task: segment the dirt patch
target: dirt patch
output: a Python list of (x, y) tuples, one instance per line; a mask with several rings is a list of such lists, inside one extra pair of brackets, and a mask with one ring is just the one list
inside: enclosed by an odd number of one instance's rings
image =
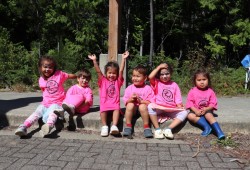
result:
[(218, 140), (216, 136), (212, 134), (206, 137), (204, 137), (198, 134), (188, 133), (182, 133), (184, 134), (178, 133), (180, 134), (176, 134), (175, 139), (177, 140), (181, 140), (186, 142), (193, 146), (198, 148), (197, 155), (199, 154), (199, 151), (217, 152), (221, 152), (225, 154), (225, 155), (229, 155), (235, 159), (230, 160), (232, 161), (236, 161), (241, 164), (250, 165), (250, 134), (242, 134), (238, 133), (226, 134), (228, 135), (225, 140)]

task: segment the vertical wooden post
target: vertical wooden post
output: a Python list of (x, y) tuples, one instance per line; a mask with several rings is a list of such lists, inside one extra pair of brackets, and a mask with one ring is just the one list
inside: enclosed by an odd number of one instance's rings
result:
[(115, 60), (117, 61), (118, 50), (120, 47), (120, 22), (121, 4), (121, 0), (109, 0), (109, 27), (108, 44), (108, 59), (111, 60)]

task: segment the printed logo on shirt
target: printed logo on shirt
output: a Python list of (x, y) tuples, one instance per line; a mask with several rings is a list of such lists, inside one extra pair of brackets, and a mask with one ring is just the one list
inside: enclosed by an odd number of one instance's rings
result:
[(115, 94), (115, 86), (116, 85), (112, 84), (108, 87), (107, 91), (106, 91), (109, 98), (114, 98)]
[(169, 102), (173, 102), (173, 95), (171, 91), (167, 89), (164, 89), (162, 92), (162, 97), (163, 97), (165, 101)]
[(46, 88), (48, 92), (48, 93), (53, 94), (57, 92), (59, 86), (57, 82), (53, 80), (49, 80), (46, 84)]
[(198, 104), (200, 108), (207, 107), (208, 105), (208, 101), (205, 99), (201, 99), (203, 100), (200, 100)]

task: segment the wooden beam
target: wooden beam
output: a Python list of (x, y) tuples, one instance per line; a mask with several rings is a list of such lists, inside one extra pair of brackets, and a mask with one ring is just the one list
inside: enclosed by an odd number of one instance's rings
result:
[(109, 0), (109, 27), (108, 44), (108, 59), (111, 60), (116, 60), (117, 62), (117, 57), (120, 46), (120, 22), (121, 4), (121, 0)]

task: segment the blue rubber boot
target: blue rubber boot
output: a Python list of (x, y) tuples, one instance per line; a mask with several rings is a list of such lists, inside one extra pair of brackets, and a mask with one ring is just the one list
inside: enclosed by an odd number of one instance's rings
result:
[(218, 123), (219, 122), (216, 122), (211, 125), (213, 129), (216, 133), (219, 140), (224, 139), (225, 139), (225, 136)]
[(203, 136), (207, 136), (211, 133), (212, 129), (209, 124), (206, 120), (204, 116), (201, 116), (199, 120), (198, 119), (197, 124), (201, 126), (203, 128), (203, 132), (200, 134)]

